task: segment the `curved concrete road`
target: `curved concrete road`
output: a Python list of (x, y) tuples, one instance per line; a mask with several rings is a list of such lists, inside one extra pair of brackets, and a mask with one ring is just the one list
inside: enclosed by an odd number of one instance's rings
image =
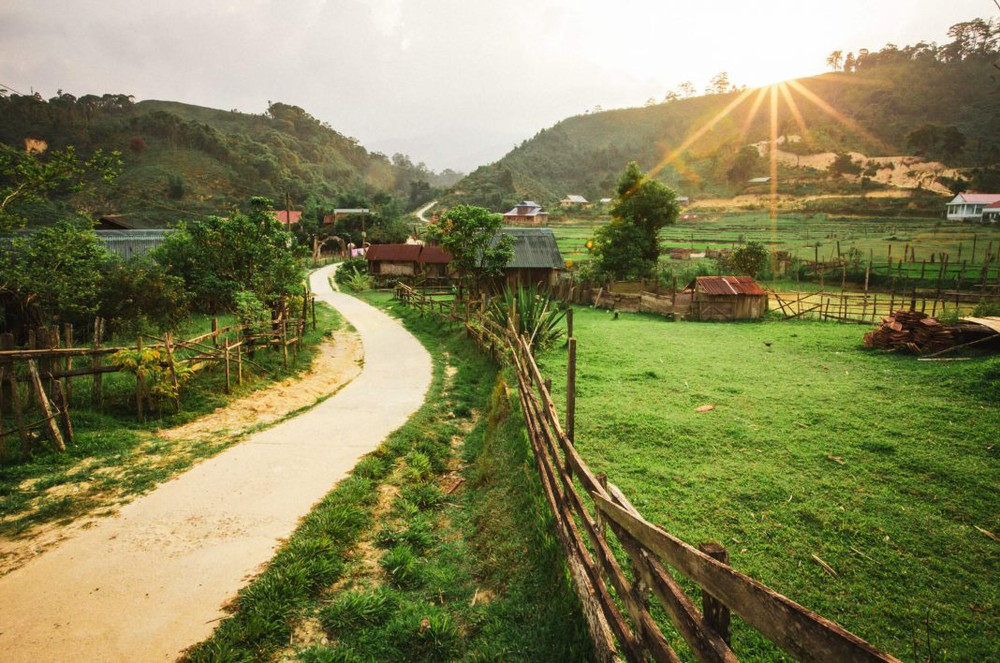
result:
[(359, 332), (365, 348), (365, 364), (361, 374), (337, 394), (306, 413), (247, 439), (122, 508), (118, 515), (104, 520), (0, 579), (0, 657), (5, 661), (171, 661), (187, 648), (207, 638), (225, 612), (221, 609), (273, 555), (280, 542), (292, 533), (300, 518), (366, 455), (422, 405), (432, 377), (431, 357), (417, 340), (392, 319), (357, 299), (331, 291), (328, 281), (331, 267), (314, 272), (311, 285), (319, 298), (333, 305)]

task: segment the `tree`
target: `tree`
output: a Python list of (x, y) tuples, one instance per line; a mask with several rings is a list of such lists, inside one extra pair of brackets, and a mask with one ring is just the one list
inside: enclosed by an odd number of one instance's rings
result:
[(856, 65), (855, 57), (853, 52), (848, 52), (844, 59), (843, 70), (848, 73), (854, 72)]
[(721, 271), (730, 271), (755, 277), (761, 272), (766, 265), (769, 257), (768, 251), (761, 242), (751, 241), (745, 244), (735, 248), (728, 256), (720, 258), (718, 265)]
[(452, 256), (451, 266), (457, 270), (464, 285), (470, 285), (474, 293), (478, 293), (484, 280), (503, 275), (503, 270), (513, 257), (513, 238), (501, 232), (503, 217), (484, 208), (467, 205), (459, 205), (448, 210), (437, 223), (428, 225), (426, 229), (428, 235), (438, 241)]
[(122, 162), (118, 151), (106, 156), (101, 150), (95, 151), (90, 159), (81, 161), (72, 146), (44, 154), (17, 150), (5, 145), (0, 145), (0, 234), (26, 225), (26, 220), (18, 208), (22, 205), (46, 200), (50, 194), (61, 193), (65, 194), (78, 193), (99, 183), (111, 184), (121, 172)]
[(710, 86), (707, 91), (708, 93), (723, 94), (730, 90), (730, 83), (728, 73), (724, 71), (719, 73), (711, 79)]
[(840, 71), (843, 63), (843, 53), (839, 50), (835, 50), (827, 57), (826, 64), (834, 71)]
[(630, 162), (619, 179), (616, 200), (611, 210), (612, 222), (597, 230), (593, 251), (598, 271), (618, 279), (644, 276), (655, 269), (660, 253), (659, 233), (662, 228), (675, 222), (680, 211), (674, 192), (660, 182), (647, 178), (635, 162)]
[(209, 312), (234, 309), (238, 292), (252, 292), (260, 301), (273, 308), (279, 308), (285, 296), (298, 291), (305, 275), (296, 258), (294, 238), (270, 212), (273, 203), (265, 198), (253, 198), (248, 213), (235, 212), (229, 218), (209, 217), (205, 220), (181, 224), (154, 253), (154, 258), (166, 268), (169, 274), (180, 276), (193, 296), (195, 304)]
[(680, 95), (684, 98), (689, 98), (695, 96), (696, 92), (696, 89), (694, 85), (691, 81), (684, 81), (678, 85), (678, 91)]
[(733, 163), (727, 171), (727, 180), (734, 186), (744, 182), (752, 176), (760, 161), (760, 153), (756, 147), (749, 145), (744, 145), (737, 154)]
[(853, 161), (852, 157), (847, 153), (838, 153), (833, 161), (828, 168), (829, 173), (836, 177), (846, 174), (857, 174), (861, 172), (861, 166)]

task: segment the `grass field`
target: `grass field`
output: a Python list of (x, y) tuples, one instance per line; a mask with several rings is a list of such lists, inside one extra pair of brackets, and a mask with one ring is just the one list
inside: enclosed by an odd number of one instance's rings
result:
[[(921, 260), (930, 260), (932, 254), (948, 253), (953, 265), (966, 259), (970, 271), (982, 265), (992, 242), (993, 265), (997, 265), (995, 257), (1000, 249), (1000, 227), (948, 222), (942, 219), (900, 219), (837, 217), (824, 214), (805, 215), (784, 213), (772, 221), (766, 213), (702, 215), (692, 220), (681, 220), (661, 232), (662, 248), (689, 248), (699, 252), (708, 249), (726, 249), (747, 241), (762, 242), (773, 250), (788, 251), (792, 256), (805, 260), (828, 260), (837, 255), (838, 242), (841, 254), (848, 255), (854, 250), (864, 264), (873, 255), (875, 263), (886, 264), (891, 244), (893, 261), (898, 261), (907, 246), (913, 248), (917, 262), (911, 269), (915, 276), (919, 271)], [(552, 224), (563, 258), (579, 262), (589, 259), (586, 243), (597, 227), (608, 220), (568, 220)], [(678, 263), (665, 257), (662, 261)]]
[[(995, 655), (1000, 633), (1000, 543), (983, 532), (1000, 533), (1000, 439), (1000, 358), (940, 364), (866, 350), (861, 346), (862, 327), (816, 322), (768, 322), (756, 324), (671, 323), (658, 318), (577, 308), (574, 325), (578, 344), (577, 446), (595, 472), (606, 472), (648, 518), (688, 542), (719, 541), (729, 549), (733, 566), (906, 660), (989, 660)], [(742, 660), (779, 660), (779, 653), (736, 619), (733, 647)], [(565, 349), (556, 349), (542, 356), (543, 371), (554, 378), (559, 403), (565, 374)], [(813, 555), (828, 563), (837, 575), (826, 573)], [(696, 413), (701, 405), (715, 405), (714, 411)]]

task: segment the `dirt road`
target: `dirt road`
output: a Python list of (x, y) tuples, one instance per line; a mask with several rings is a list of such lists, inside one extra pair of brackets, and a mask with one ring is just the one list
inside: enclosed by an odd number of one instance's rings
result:
[(0, 650), (3, 661), (171, 661), (186, 648), (206, 638), (224, 614), (222, 608), (263, 565), (304, 514), (368, 452), (408, 419), (423, 401), (431, 379), (431, 359), (420, 343), (389, 317), (352, 297), (332, 292), (327, 281), (330, 267), (313, 274), (313, 289), (321, 299), (335, 306), (360, 334), (366, 352), (362, 374), (334, 396), (302, 415), (252, 437), (122, 508), (118, 515), (100, 522), (0, 579)]

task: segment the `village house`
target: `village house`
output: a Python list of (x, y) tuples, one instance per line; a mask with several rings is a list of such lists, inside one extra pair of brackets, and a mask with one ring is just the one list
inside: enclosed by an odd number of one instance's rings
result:
[(687, 317), (692, 320), (704, 321), (709, 320), (724, 321), (739, 320), (753, 320), (762, 318), (767, 310), (768, 297), (766, 292), (750, 276), (701, 276), (692, 281), (684, 291), (691, 295), (690, 309)]
[(977, 222), (982, 221), (985, 208), (1000, 201), (1000, 194), (960, 193), (946, 205), (946, 217), (948, 221)]
[(294, 225), (300, 223), (302, 214), (302, 211), (296, 210), (271, 210), (270, 214), (275, 218), (283, 225)]
[(368, 247), (365, 257), (368, 262), (369, 273), (375, 276), (390, 276), (432, 278), (443, 278), (449, 276), (448, 266), (453, 256), (440, 247), (406, 243), (408, 244), (375, 244)]
[(554, 233), (551, 228), (518, 228), (508, 227), (501, 230), (502, 234), (514, 237), (513, 256), (504, 269), (505, 275), (502, 283), (497, 282), (493, 284), (498, 291), (505, 283), (508, 288), (533, 285), (547, 289), (556, 284), (559, 273), (565, 271), (565, 265), (557, 245)]
[(543, 211), (540, 205), (533, 201), (521, 201), (512, 209), (503, 215), (504, 224), (523, 226), (542, 226), (547, 224), (548, 220), (548, 213)]
[(590, 203), (582, 196), (573, 194), (569, 194), (563, 199), (559, 203), (561, 207), (575, 207), (579, 206), (582, 207), (589, 206)]
[(982, 214), (982, 223), (996, 223), (1000, 222), (1000, 200), (985, 207)]
[(366, 215), (370, 213), (369, 208), (339, 208), (334, 210), (332, 214), (325, 214), (323, 218), (323, 225), (331, 225), (344, 218), (356, 215)]

